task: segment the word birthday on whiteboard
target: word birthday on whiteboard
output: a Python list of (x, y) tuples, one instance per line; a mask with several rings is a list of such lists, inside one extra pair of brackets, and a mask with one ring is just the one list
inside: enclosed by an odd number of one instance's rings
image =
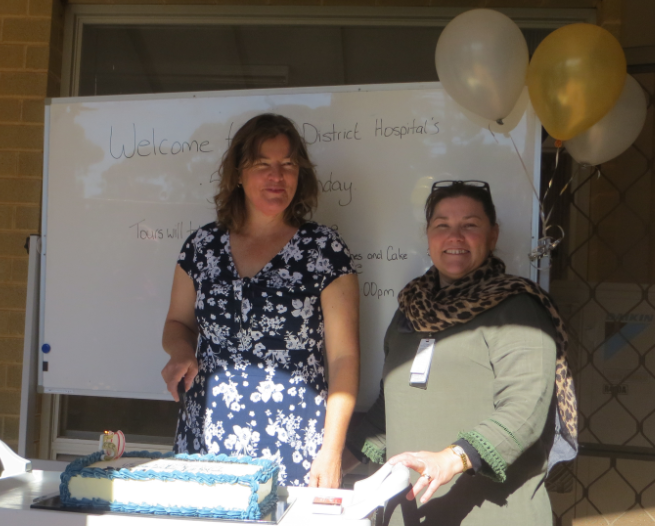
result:
[(333, 174), (331, 171), (328, 180), (319, 177), (318, 180), (320, 190), (324, 193), (333, 193), (338, 194), (339, 197), (338, 202), (339, 206), (347, 206), (352, 203), (352, 195), (353, 183), (335, 178), (333, 180)]

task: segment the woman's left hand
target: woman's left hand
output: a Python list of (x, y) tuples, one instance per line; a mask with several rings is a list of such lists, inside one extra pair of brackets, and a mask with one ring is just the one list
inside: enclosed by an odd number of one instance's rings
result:
[(311, 466), (309, 487), (339, 488), (341, 483), (341, 464), (346, 432), (355, 404), (358, 390), (359, 368), (359, 343), (358, 339), (359, 319), (359, 288), (356, 273), (341, 276), (330, 283), (321, 293), (321, 306), (324, 318), (325, 350), (329, 375), (329, 387), (327, 395), (324, 432), (322, 446)]
[(454, 454), (452, 450), (447, 448), (439, 452), (430, 452), (426, 451), (412, 452), (408, 452), (397, 455), (388, 460), (388, 463), (393, 465), (400, 463), (415, 471), (421, 475), (416, 483), (407, 495), (407, 500), (413, 500), (425, 488), (427, 489), (420, 500), (420, 504), (425, 504), (440, 486), (447, 483), (457, 474), (463, 472), (463, 464), (461, 458)]
[(309, 487), (330, 488), (339, 488), (341, 484), (341, 453), (331, 453), (325, 449), (321, 449), (312, 464), (310, 472), (310, 476)]

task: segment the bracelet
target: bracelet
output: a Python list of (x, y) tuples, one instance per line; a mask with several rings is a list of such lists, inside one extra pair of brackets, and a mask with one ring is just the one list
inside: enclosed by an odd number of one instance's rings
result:
[(463, 466), (463, 472), (466, 472), (469, 468), (466, 454), (462, 447), (458, 445), (453, 444), (448, 446), (453, 452), (455, 454), (461, 458)]

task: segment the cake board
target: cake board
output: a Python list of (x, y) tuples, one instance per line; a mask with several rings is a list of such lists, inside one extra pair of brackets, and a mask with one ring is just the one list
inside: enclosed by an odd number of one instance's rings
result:
[[(183, 518), (187, 520), (210, 521), (221, 523), (233, 523), (237, 522), (245, 524), (266, 525), (278, 525), (282, 519), (294, 503), (296, 499), (287, 495), (278, 494), (278, 500), (273, 511), (260, 519), (255, 520), (249, 519), (233, 519), (200, 517), (169, 515), (156, 515), (157, 517), (168, 518)], [(36, 498), (30, 506), (31, 509), (35, 509), (79, 513), (83, 513), (89, 515), (109, 515), (142, 517), (155, 516), (155, 514), (116, 512), (107, 509), (66, 507), (61, 504), (59, 493)]]

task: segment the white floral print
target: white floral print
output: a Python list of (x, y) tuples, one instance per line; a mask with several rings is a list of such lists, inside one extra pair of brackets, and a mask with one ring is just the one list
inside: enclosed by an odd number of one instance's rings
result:
[(306, 485), (309, 481), (309, 469), (322, 444), (327, 388), (323, 358), (323, 317), (319, 295), (335, 278), (355, 271), (348, 249), (336, 231), (309, 221), (265, 267), (252, 278), (240, 278), (232, 259), (229, 233), (220, 230), (214, 222), (204, 226), (190, 236), (178, 258), (178, 263), (192, 279), (196, 290), (195, 310), (199, 331), (197, 351), (199, 373), (187, 395), (188, 420), (181, 411), (176, 433), (175, 451), (189, 453), (223, 453), (273, 459), (280, 464), (279, 482), (283, 485)]

